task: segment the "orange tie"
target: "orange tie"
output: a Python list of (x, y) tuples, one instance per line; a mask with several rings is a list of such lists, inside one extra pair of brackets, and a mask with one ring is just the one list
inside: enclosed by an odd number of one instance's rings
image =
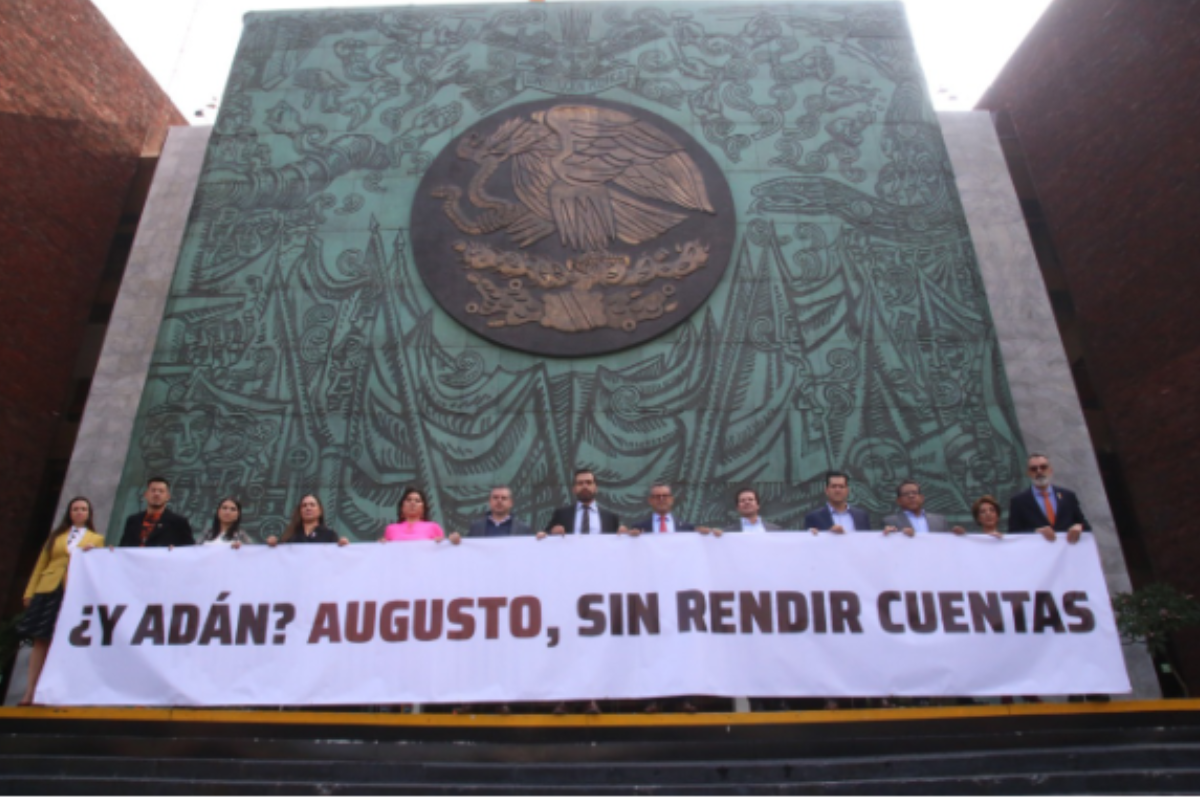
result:
[(1040, 490), (1043, 500), (1045, 515), (1051, 525), (1053, 526), (1055, 522), (1055, 514), (1053, 506), (1050, 500), (1048, 489), (1042, 489)]
[(659, 532), (663, 533), (668, 532), (666, 520), (665, 516), (660, 515), (659, 519), (660, 523)]

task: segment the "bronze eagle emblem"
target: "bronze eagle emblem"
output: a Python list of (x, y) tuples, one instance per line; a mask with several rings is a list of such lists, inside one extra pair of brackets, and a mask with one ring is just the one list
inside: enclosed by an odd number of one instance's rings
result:
[[(504, 121), (491, 135), (469, 134), (459, 141), (457, 155), (480, 166), (466, 187), (466, 198), (474, 209), (470, 213), (461, 206), (462, 189), (452, 185), (438, 186), (431, 195), (444, 200), (444, 212), (460, 231), (473, 236), (503, 231), (522, 249), (556, 232), (563, 246), (583, 253), (604, 252), (615, 239), (633, 246), (654, 239), (688, 218), (672, 207), (715, 214), (698, 167), (682, 146), (662, 131), (619, 110), (583, 105), (561, 105)], [(505, 161), (510, 162), (513, 201), (488, 194), (487, 183)]]

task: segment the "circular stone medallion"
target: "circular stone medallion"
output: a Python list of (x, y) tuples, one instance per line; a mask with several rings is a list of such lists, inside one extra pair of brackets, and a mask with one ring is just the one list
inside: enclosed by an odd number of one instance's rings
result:
[(450, 143), (427, 169), (413, 203), (411, 226), (414, 257), (421, 277), (440, 305), (460, 323), (493, 342), (528, 352), (552, 356), (588, 356), (622, 349), (653, 339), (687, 318), (717, 286), (730, 260), (735, 234), (735, 214), (729, 187), (714, 159), (681, 128), (639, 107), (590, 98), (558, 98), (510, 107), (478, 122)]

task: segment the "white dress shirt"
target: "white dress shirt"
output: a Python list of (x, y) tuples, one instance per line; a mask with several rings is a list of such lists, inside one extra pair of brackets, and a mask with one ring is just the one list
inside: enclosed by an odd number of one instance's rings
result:
[(676, 532), (673, 515), (669, 514), (661, 516), (657, 514), (652, 514), (653, 528), (653, 532), (662, 532), (661, 521), (666, 520), (666, 532), (672, 533)]
[(910, 523), (909, 527), (913, 529), (914, 533), (930, 533), (927, 517), (923, 509), (918, 516), (907, 510), (903, 510)]
[(839, 512), (830, 505), (829, 506), (834, 527), (840, 525), (845, 533), (856, 532), (856, 528), (848, 505), (844, 512)]
[(766, 531), (761, 517), (758, 517), (756, 521), (752, 522), (747, 518), (741, 518), (741, 526), (742, 532), (754, 532), (765, 533)]
[[(594, 501), (586, 507), (586, 511), (589, 515), (589, 534), (602, 532), (600, 516), (597, 505)], [(575, 534), (581, 532), (583, 515), (585, 512), (585, 507), (583, 503), (576, 503), (576, 509), (574, 530)]]

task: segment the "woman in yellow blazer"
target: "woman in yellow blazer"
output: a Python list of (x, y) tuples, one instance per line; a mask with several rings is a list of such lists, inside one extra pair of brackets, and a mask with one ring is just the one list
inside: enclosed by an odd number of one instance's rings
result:
[(63, 597), (70, 555), (78, 549), (90, 549), (104, 546), (104, 537), (94, 531), (91, 502), (85, 498), (77, 497), (71, 500), (59, 526), (53, 530), (43, 548), (24, 595), (24, 600), (27, 610), (18, 629), (19, 634), (33, 639), (27, 687), (24, 696), (19, 705), (30, 705), (50, 646)]

